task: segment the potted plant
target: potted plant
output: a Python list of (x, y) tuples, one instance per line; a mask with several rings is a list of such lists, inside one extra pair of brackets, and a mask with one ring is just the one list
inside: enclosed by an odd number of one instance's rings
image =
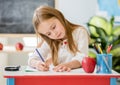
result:
[[(113, 47), (112, 48), (110, 52), (111, 54), (112, 52), (113, 58), (113, 62), (112, 60), (113, 68), (114, 70), (120, 73), (120, 62), (119, 64), (120, 58), (120, 26), (117, 25), (116, 27), (114, 24), (114, 17), (111, 17), (110, 20), (107, 20), (106, 18), (99, 16), (92, 16), (94, 17), (90, 18), (89, 22), (87, 24), (91, 39), (89, 47), (91, 49), (93, 49), (93, 43), (100, 43), (102, 48), (105, 53), (106, 51), (106, 50), (108, 46), (108, 45), (112, 44)], [(90, 50), (89, 54), (91, 57), (91, 55), (95, 57), (96, 57), (96, 52), (92, 50), (92, 51)]]

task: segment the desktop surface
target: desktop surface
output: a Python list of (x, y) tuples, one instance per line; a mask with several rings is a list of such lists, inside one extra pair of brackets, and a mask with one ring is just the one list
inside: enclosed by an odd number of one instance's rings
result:
[[(69, 72), (55, 72), (51, 69), (50, 71), (44, 71), (46, 72), (40, 71), (29, 72), (27, 71), (26, 73), (26, 70), (27, 66), (22, 66), (19, 71), (4, 71), (4, 77), (8, 79), (7, 84), (8, 85), (41, 85), (39, 84), (44, 85), (63, 85), (61, 84), (66, 85), (89, 85), (87, 84), (92, 85), (116, 85), (116, 78), (120, 78), (120, 74), (114, 71), (112, 71), (112, 74), (97, 74), (95, 69), (94, 73), (85, 73), (83, 69), (81, 68), (72, 70)], [(12, 84), (10, 83), (11, 81), (12, 83)]]

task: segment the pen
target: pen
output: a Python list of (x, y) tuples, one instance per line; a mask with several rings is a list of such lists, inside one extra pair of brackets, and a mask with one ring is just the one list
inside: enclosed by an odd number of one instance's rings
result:
[(111, 45), (109, 45), (107, 49), (107, 53), (109, 53), (112, 47), (112, 43)]
[(43, 62), (45, 62), (45, 61), (41, 55), (37, 48), (36, 47), (36, 51)]

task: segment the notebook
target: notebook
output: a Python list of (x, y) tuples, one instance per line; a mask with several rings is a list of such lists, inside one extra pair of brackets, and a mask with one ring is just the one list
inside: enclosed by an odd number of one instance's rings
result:
[[(28, 66), (26, 66), (25, 71), (28, 72), (35, 72), (40, 71), (32, 67)], [(50, 65), (50, 71), (53, 71), (54, 66), (52, 65)]]

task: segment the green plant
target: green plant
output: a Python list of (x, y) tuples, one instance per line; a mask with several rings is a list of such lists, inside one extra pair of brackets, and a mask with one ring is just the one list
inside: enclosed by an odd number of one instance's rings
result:
[[(92, 44), (95, 43), (101, 43), (101, 46), (103, 50), (103, 52), (106, 52), (106, 50), (108, 46), (108, 45), (112, 44), (113, 46), (110, 52), (111, 54), (112, 52), (113, 58), (113, 62), (112, 60), (113, 64), (113, 69), (118, 72), (120, 72), (120, 62), (119, 64), (120, 58), (120, 26), (114, 26), (114, 17), (110, 17), (112, 18), (108, 21), (106, 18), (99, 16), (95, 16), (91, 18), (87, 24), (89, 31), (91, 39), (89, 47), (93, 49), (93, 48)], [(93, 55), (95, 58), (95, 54), (96, 54), (94, 51), (90, 51), (90, 54), (88, 55)]]

